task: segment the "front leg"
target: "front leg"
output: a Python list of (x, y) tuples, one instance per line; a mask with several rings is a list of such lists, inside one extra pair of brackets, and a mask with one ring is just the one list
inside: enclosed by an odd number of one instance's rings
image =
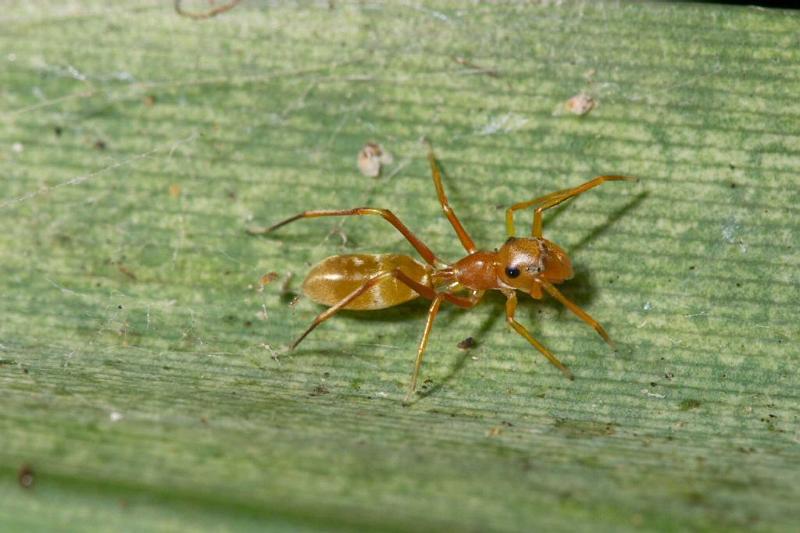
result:
[(515, 235), (514, 218), (514, 211), (535, 206), (532, 230), (532, 236), (537, 238), (542, 237), (542, 212), (547, 209), (557, 206), (563, 202), (581, 194), (608, 181), (617, 181), (621, 180), (636, 181), (636, 178), (624, 176), (599, 176), (579, 186), (569, 189), (559, 191), (528, 201), (515, 204), (508, 208), (506, 212), (506, 220), (507, 232), (510, 237)]
[(582, 320), (589, 325), (615, 350), (615, 345), (601, 324), (594, 319), (582, 309), (563, 295), (555, 286), (548, 282), (541, 280), (539, 283), (551, 296), (560, 302)]
[(564, 364), (560, 362), (556, 356), (534, 338), (530, 334), (525, 327), (515, 320), (515, 313), (517, 305), (516, 291), (511, 290), (503, 292), (507, 298), (506, 309), (507, 322), (515, 331), (526, 339), (531, 344), (568, 378), (574, 381), (574, 377), (571, 372)]

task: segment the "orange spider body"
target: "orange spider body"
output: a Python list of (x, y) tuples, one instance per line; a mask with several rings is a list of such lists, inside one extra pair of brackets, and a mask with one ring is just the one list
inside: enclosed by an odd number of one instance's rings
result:
[[(515, 318), (517, 303), (516, 290), (540, 300), (546, 292), (591, 326), (611, 345), (610, 339), (602, 326), (554, 287), (573, 276), (571, 261), (565, 251), (553, 242), (542, 237), (542, 212), (605, 182), (634, 179), (622, 176), (600, 176), (577, 187), (560, 191), (528, 201), (512, 205), (506, 212), (507, 240), (497, 251), (479, 251), (449, 204), (442, 185), (440, 170), (431, 149), (428, 156), (438, 197), (443, 210), (467, 252), (466, 256), (451, 264), (442, 261), (389, 210), (367, 207), (344, 210), (306, 211), (267, 228), (251, 231), (255, 233), (266, 233), (301, 218), (373, 215), (382, 216), (403, 235), (422, 257), (424, 264), (409, 256), (396, 254), (360, 254), (331, 256), (313, 267), (303, 284), (303, 291), (314, 301), (329, 306), (293, 344), (293, 349), (316, 327), (342, 309), (363, 310), (377, 310), (400, 304), (421, 296), (432, 301), (419, 347), (409, 390), (409, 397), (414, 392), (426, 345), (435, 318), (444, 300), (463, 308), (476, 306), (486, 290), (500, 290), (506, 297), (506, 317), (508, 324), (572, 380), (572, 374), (550, 351), (536, 340)], [(514, 211), (535, 206), (531, 237), (515, 237)]]

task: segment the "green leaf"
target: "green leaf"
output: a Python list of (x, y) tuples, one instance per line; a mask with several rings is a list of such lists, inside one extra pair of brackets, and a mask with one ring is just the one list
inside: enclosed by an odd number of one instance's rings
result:
[[(798, 363), (800, 280), (800, 47), (797, 12), (679, 3), (247, 2), (206, 21), (177, 16), (169, 2), (46, 2), (9, 4), (0, 19), (0, 403), (0, 524), (3, 530), (435, 529), (482, 530), (791, 530), (800, 521)], [(577, 274), (562, 290), (605, 326), (620, 348), (612, 352), (594, 332), (555, 302), (522, 298), (518, 318), (577, 375), (571, 383), (504, 323), (503, 297), (493, 293), (469, 313), (446, 306), (434, 326), (415, 402), (402, 406), (426, 312), (422, 301), (374, 313), (343, 313), (319, 327), (291, 354), (285, 348), (322, 309), (305, 298), (292, 303), (309, 266), (331, 254), (414, 252), (401, 236), (380, 218), (299, 221), (268, 236), (247, 235), (246, 227), (271, 224), (304, 209), (388, 206), (440, 256), (456, 261), (464, 252), (437, 204), (421, 138), (431, 138), (445, 172), (445, 188), (458, 215), (479, 244), (491, 250), (506, 240), (502, 207), (607, 174), (637, 175), (639, 183), (610, 182), (545, 215), (545, 235), (570, 252)], [(394, 155), (378, 179), (360, 174), (356, 154), (370, 140)], [(566, 107), (579, 94), (591, 98), (595, 107), (579, 117)], [(519, 232), (530, 226), (530, 212), (517, 218)], [(466, 352), (456, 345), (468, 336), (478, 343)], [(187, 3), (186, 9), (208, 9), (207, 2)], [(273, 271), (278, 279), (262, 286), (262, 276)]]

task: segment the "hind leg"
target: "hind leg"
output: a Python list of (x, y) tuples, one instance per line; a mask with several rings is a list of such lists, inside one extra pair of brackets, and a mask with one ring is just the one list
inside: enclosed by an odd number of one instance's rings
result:
[[(394, 269), (396, 270), (380, 272), (369, 279), (356, 289), (341, 300), (329, 308), (318, 315), (311, 324), (299, 338), (295, 340), (291, 347), (293, 349), (310, 333), (319, 325), (333, 316), (357, 298), (388, 278), (393, 277), (406, 285), (422, 297), (432, 300), (437, 298), (437, 293), (433, 288), (422, 283), (420, 283), (398, 269)], [(466, 300), (450, 294), (444, 296), (458, 305), (464, 306)]]

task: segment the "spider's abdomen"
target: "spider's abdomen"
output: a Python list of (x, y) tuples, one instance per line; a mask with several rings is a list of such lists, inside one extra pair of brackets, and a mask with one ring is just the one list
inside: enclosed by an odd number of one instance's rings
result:
[[(309, 298), (318, 303), (329, 306), (336, 304), (373, 277), (383, 272), (389, 272), (399, 269), (410, 278), (423, 285), (430, 286), (430, 269), (409, 256), (396, 254), (354, 254), (332, 256), (325, 259), (311, 269), (303, 284), (303, 291)], [(354, 310), (376, 310), (394, 306), (418, 298), (418, 294), (402, 282), (394, 277), (387, 277), (343, 308)]]

